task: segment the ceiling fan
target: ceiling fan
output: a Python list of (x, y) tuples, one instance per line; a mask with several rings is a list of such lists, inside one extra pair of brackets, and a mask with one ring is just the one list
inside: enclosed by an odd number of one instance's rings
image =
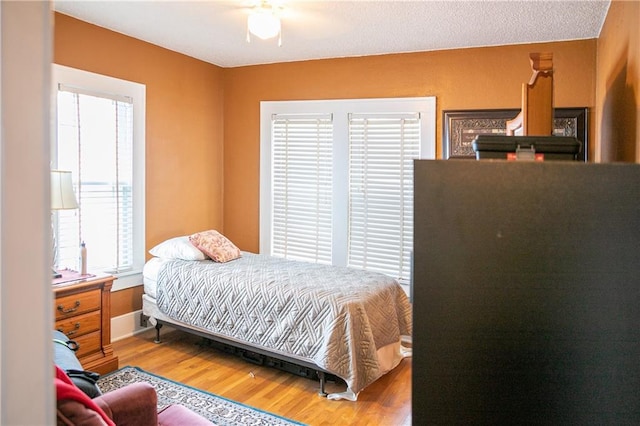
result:
[(249, 41), (252, 35), (264, 40), (278, 37), (278, 45), (282, 46), (282, 38), (283, 26), (288, 33), (294, 32), (298, 37), (307, 40), (322, 38), (327, 34), (335, 34), (344, 31), (344, 26), (341, 18), (338, 14), (334, 13), (339, 2), (333, 1), (285, 0), (245, 0), (242, 7), (247, 15), (247, 41)]
[(282, 46), (281, 13), (284, 7), (283, 2), (278, 0), (261, 0), (256, 2), (250, 10), (247, 22), (247, 42), (251, 42), (251, 34), (265, 40), (278, 36), (278, 46)]

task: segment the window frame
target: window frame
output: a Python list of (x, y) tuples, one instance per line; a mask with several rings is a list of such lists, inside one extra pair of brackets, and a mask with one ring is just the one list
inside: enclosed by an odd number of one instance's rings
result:
[(133, 107), (133, 200), (134, 206), (133, 219), (134, 223), (133, 230), (133, 254), (134, 258), (132, 269), (125, 272), (111, 274), (117, 278), (111, 290), (114, 291), (141, 285), (142, 281), (142, 270), (146, 261), (145, 250), (145, 133), (146, 107), (146, 86), (142, 84), (73, 68), (53, 63), (52, 76), (52, 119), (51, 168), (56, 169), (57, 147), (57, 93), (60, 85), (77, 88), (92, 93), (102, 93), (108, 96), (125, 96), (132, 99)]
[(418, 112), (424, 115), (425, 119), (421, 120), (420, 129), (421, 134), (420, 159), (436, 159), (436, 97), (410, 97), (408, 98), (384, 98), (292, 101), (261, 101), (260, 106), (260, 238), (259, 247), (260, 253), (270, 254), (273, 217), (272, 216), (272, 152), (271, 145), (272, 123), (271, 119), (274, 114), (333, 114), (334, 156), (333, 194), (334, 216), (346, 219), (334, 222), (332, 236), (334, 247), (332, 253), (332, 264), (338, 266), (346, 266), (348, 257), (348, 245), (346, 239), (348, 232), (348, 185), (343, 184), (349, 180), (348, 164), (349, 160), (349, 126), (348, 117), (349, 113), (367, 113)]

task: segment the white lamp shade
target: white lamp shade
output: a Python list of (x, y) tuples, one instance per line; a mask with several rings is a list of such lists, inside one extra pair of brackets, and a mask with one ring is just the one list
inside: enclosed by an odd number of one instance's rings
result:
[(280, 19), (270, 10), (262, 8), (248, 16), (248, 27), (250, 32), (263, 40), (275, 37), (280, 33), (281, 27)]
[(51, 170), (51, 210), (75, 209), (79, 208), (73, 188), (71, 171)]

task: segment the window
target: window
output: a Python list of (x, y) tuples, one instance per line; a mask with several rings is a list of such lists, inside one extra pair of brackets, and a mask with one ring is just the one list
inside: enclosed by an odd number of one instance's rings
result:
[(420, 157), (420, 113), (397, 113), (383, 115), (361, 114), (350, 114), (349, 119), (349, 220), (348, 265), (367, 269), (371, 269), (408, 280), (410, 275), (411, 255), (413, 248), (413, 160)]
[(114, 274), (119, 278), (113, 285), (122, 288), (140, 284), (140, 275), (144, 262), (144, 145), (145, 89), (143, 85), (57, 65), (54, 69), (56, 105), (56, 136), (52, 149), (52, 168), (71, 171), (79, 209), (57, 211), (53, 225), (57, 246), (57, 266), (76, 269), (80, 243), (84, 241), (87, 247), (87, 262), (89, 271)]
[(261, 102), (261, 175), (260, 252), (293, 259), (355, 267), (382, 272), (408, 282), (410, 278), (411, 255), (413, 247), (413, 160), (419, 158), (435, 158), (435, 98), (402, 98), (394, 99), (274, 102)]
[(271, 254), (275, 256), (331, 264), (332, 214), (332, 170), (333, 164), (331, 115), (295, 116), (283, 114), (273, 117), (273, 137), (272, 141), (273, 157), (273, 210)]

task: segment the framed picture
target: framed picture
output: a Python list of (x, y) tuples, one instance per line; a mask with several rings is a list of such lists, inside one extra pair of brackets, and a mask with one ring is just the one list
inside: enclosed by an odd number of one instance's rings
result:
[[(520, 109), (488, 109), (486, 110), (453, 110), (443, 111), (443, 158), (476, 158), (472, 147), (472, 143), (475, 137), (480, 134), (487, 134), (502, 135), (506, 134), (506, 122), (516, 117)], [(579, 161), (586, 161), (588, 157), (588, 141), (587, 108), (555, 108), (554, 113), (554, 135), (576, 137), (582, 144), (582, 148), (578, 156)]]

